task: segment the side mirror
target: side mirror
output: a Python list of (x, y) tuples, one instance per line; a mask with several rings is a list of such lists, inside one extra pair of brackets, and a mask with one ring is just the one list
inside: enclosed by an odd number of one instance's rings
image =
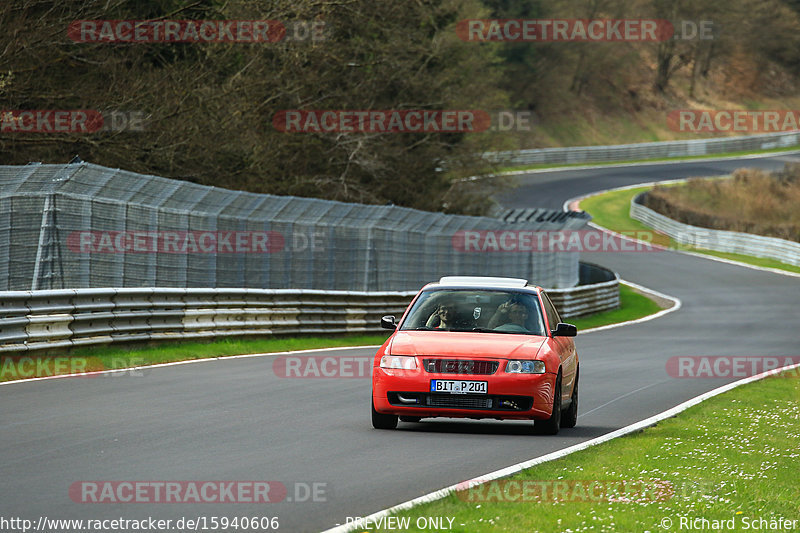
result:
[(395, 330), (397, 328), (397, 324), (395, 322), (395, 316), (392, 315), (382, 316), (380, 323), (382, 328)]
[(556, 329), (551, 332), (553, 336), (560, 336), (573, 337), (577, 335), (577, 330), (576, 326), (571, 324), (565, 323), (558, 323)]

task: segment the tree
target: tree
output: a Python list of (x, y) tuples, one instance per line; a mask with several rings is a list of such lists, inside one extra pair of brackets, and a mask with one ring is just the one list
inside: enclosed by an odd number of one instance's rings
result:
[[(297, 109), (365, 110), (370, 109), (490, 110), (507, 105), (503, 91), (499, 89), (496, 49), (462, 43), (454, 33), (455, 22), (484, 13), (477, 0), (424, 0), (412, 3), (359, 0), (320, 3), (312, 0), (260, 2), (245, 0), (200, 0), (187, 5), (177, 0), (132, 1), (28, 0), (0, 6), (0, 24), (13, 30), (0, 34), (0, 89), (6, 109), (70, 109), (135, 110), (147, 115), (147, 130), (80, 134), (18, 134), (0, 136), (0, 151), (8, 164), (33, 161), (64, 162), (78, 152), (85, 161), (236, 189), (278, 194), (295, 194), (351, 201), (387, 203), (439, 210), (453, 177), (487, 171), (487, 164), (475, 154), (495, 146), (495, 135), (456, 133), (286, 133), (273, 129), (272, 119), (279, 111)], [(325, 23), (324, 39), (260, 44), (204, 43), (109, 44), (72, 42), (65, 31), (71, 22), (80, 19), (152, 19), (156, 18), (281, 20), (290, 28), (314, 21)]]

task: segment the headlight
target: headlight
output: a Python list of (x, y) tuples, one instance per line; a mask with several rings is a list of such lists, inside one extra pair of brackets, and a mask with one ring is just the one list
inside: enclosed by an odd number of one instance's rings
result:
[(523, 361), (519, 360), (511, 360), (507, 362), (505, 371), (508, 373), (535, 374), (545, 374), (545, 362), (536, 360), (535, 361), (525, 360)]
[(380, 364), (380, 368), (393, 369), (400, 369), (411, 370), (417, 368), (416, 359), (414, 356), (385, 355), (381, 357)]

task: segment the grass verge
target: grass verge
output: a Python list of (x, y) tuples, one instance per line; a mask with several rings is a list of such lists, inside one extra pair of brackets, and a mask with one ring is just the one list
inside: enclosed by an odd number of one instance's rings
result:
[[(744, 530), (776, 531), (797, 530), (800, 526), (797, 503), (800, 499), (800, 485), (795, 481), (800, 462), (796, 443), (800, 430), (800, 381), (796, 370), (743, 386), (710, 399), (648, 429), (534, 467), (509, 478), (490, 482), (397, 514), (397, 518), (409, 517), (409, 531), (426, 531), (415, 527), (420, 517), (453, 517), (451, 531), (460, 532), (630, 532), (702, 529), (713, 531)], [(772, 520), (796, 520), (790, 530), (772, 524), (749, 528), (759, 519)], [(693, 527), (681, 521), (698, 519), (726, 521), (717, 526)]]
[[(172, 341), (146, 346), (138, 345), (99, 346), (73, 349), (44, 354), (17, 354), (0, 356), (0, 382), (35, 377), (137, 367), (155, 364), (244, 354), (277, 352), (345, 346), (366, 346), (382, 344), (388, 336), (388, 330), (386, 334), (378, 335), (278, 338), (257, 339), (240, 337), (223, 339), (211, 342), (186, 342)], [(660, 308), (657, 303), (622, 284), (620, 291), (621, 308), (614, 310), (570, 319), (580, 330), (634, 319), (658, 312)]]
[(576, 325), (579, 331), (591, 328), (624, 322), (641, 318), (654, 314), (662, 310), (662, 307), (654, 300), (638, 292), (632, 288), (624, 284), (620, 284), (620, 308), (613, 310), (593, 314), (583, 317), (578, 317), (565, 320)]
[[(639, 231), (652, 232), (652, 229), (638, 221), (631, 219), (629, 215), (631, 201), (633, 197), (642, 192), (649, 190), (649, 186), (606, 192), (583, 199), (580, 203), (580, 208), (590, 213), (593, 218), (593, 222), (600, 226), (619, 233), (628, 234)], [(663, 242), (657, 242), (672, 249), (694, 252), (762, 267), (779, 269), (795, 273), (800, 273), (800, 267), (781, 262), (774, 259), (760, 258), (739, 254), (713, 251), (680, 244), (673, 239), (665, 237)]]
[(650, 159), (618, 160), (620, 161), (602, 162), (570, 163), (560, 164), (550, 164), (544, 163), (527, 165), (503, 167), (497, 171), (499, 173), (556, 168), (564, 168), (586, 166), (612, 166), (624, 164), (651, 163), (678, 161), (704, 160), (751, 155), (767, 155), (798, 150), (800, 147), (792, 146), (765, 150), (730, 152), (715, 154), (684, 156)]
[[(0, 382), (44, 375), (54, 375), (126, 368), (156, 364), (244, 354), (264, 353), (346, 346), (365, 346), (382, 344), (388, 338), (388, 333), (380, 335), (347, 335), (326, 337), (248, 338), (244, 337), (230, 338), (208, 342), (192, 342), (170, 341), (145, 346), (139, 345), (98, 346), (72, 349), (44, 354), (2, 355), (0, 367)], [(24, 365), (21, 361), (25, 357), (32, 358), (35, 363)], [(29, 375), (28, 370), (32, 370), (36, 375)]]
[(787, 164), (783, 169), (771, 172), (753, 168), (739, 168), (723, 179), (692, 178), (677, 186), (657, 186), (648, 193), (647, 206), (685, 224), (746, 233), (788, 240), (800, 243), (800, 212), (797, 208), (800, 203), (800, 164)]

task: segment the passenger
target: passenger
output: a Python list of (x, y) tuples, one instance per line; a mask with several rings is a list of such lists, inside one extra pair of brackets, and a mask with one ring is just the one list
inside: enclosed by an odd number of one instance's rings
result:
[(530, 314), (527, 306), (523, 302), (512, 299), (500, 305), (488, 323), (488, 328), (512, 331), (528, 331), (527, 321)]

